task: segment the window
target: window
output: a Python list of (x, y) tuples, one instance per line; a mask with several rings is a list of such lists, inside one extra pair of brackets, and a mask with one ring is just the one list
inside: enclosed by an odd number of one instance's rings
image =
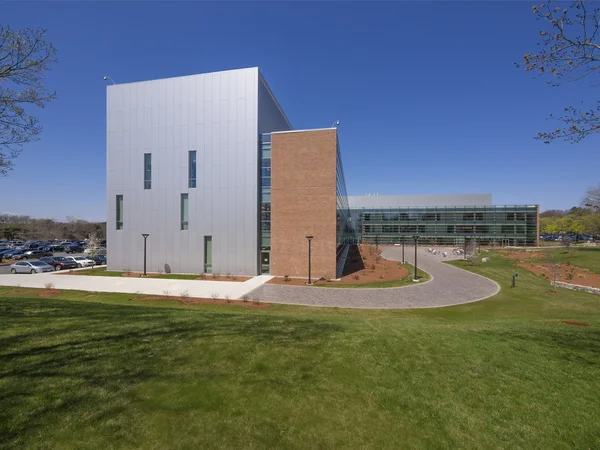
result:
[(483, 221), (484, 219), (484, 214), (482, 213), (475, 213), (475, 220), (479, 221)]
[(123, 195), (116, 195), (116, 229), (118, 230), (122, 230), (123, 228)]
[(506, 220), (509, 221), (514, 221), (515, 219), (515, 213), (506, 213)]
[(474, 226), (470, 225), (457, 225), (456, 228), (456, 232), (457, 234), (466, 233), (473, 233), (474, 231)]
[(478, 233), (486, 234), (490, 232), (490, 227), (487, 225), (476, 225), (475, 228), (475, 232)]
[(204, 236), (204, 273), (212, 273), (212, 236)]
[(189, 188), (196, 188), (196, 151), (189, 151), (188, 160), (188, 177), (189, 181), (188, 184)]
[(151, 154), (149, 153), (145, 153), (144, 156), (144, 189), (151, 189)]
[(188, 230), (188, 195), (187, 193), (185, 194), (181, 194), (181, 209), (180, 207), (181, 215), (181, 230)]
[(514, 226), (512, 225), (502, 225), (501, 228), (501, 233), (506, 234), (513, 234), (514, 232)]
[(473, 221), (474, 219), (474, 214), (472, 213), (464, 213), (463, 216), (463, 221)]

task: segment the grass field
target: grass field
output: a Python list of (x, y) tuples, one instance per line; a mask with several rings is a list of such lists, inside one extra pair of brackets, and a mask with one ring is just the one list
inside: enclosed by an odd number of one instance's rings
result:
[[(314, 286), (319, 287), (344, 288), (382, 288), (397, 287), (416, 284), (413, 280), (414, 274), (414, 266), (409, 263), (402, 264), (398, 263), (399, 267), (401, 265), (408, 269), (409, 273), (406, 277), (393, 280), (375, 282), (359, 284), (339, 284), (336, 282), (317, 284)], [(419, 278), (419, 282), (423, 283), (430, 280), (430, 275), (417, 267), (417, 275)]]
[[(0, 288), (0, 449), (181, 448), (600, 448), (600, 296), (559, 289), (553, 295), (547, 282), (523, 271), (514, 290), (509, 287), (512, 264), (495, 256), (488, 264), (469, 269), (499, 281), (503, 291), (489, 300), (448, 308), (406, 311), (328, 309), (276, 305), (261, 311), (235, 306), (200, 305), (189, 308), (173, 302), (135, 302), (136, 295), (63, 292), (53, 298), (41, 298), (32, 290), (17, 295), (14, 288)], [(563, 320), (578, 320), (591, 326), (579, 327), (563, 324)]]
[(591, 271), (600, 274), (600, 247), (588, 247), (586, 248), (578, 247), (569, 249), (563, 248), (549, 249), (545, 250), (548, 256), (546, 259), (549, 262), (555, 261), (564, 264), (570, 263), (575, 266), (590, 270)]
[[(122, 276), (123, 272), (121, 271), (109, 271), (104, 267), (99, 268), (95, 268), (71, 272), (71, 274), (91, 276), (97, 276), (118, 277)], [(193, 280), (199, 277), (201, 275), (187, 274), (162, 274), (158, 275), (152, 274), (152, 278), (173, 279)]]

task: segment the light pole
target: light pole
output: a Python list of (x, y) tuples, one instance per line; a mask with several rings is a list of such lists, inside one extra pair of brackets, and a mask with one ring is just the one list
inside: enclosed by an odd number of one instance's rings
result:
[(145, 277), (147, 276), (146, 267), (146, 259), (147, 254), (146, 249), (147, 251), (147, 247), (146, 245), (149, 234), (142, 234), (142, 235), (144, 239), (144, 270), (143, 277)]
[(419, 280), (417, 274), (417, 245), (419, 237), (418, 235), (413, 235), (413, 237), (415, 244), (415, 255), (414, 272), (414, 276), (413, 280), (414, 282), (418, 282)]
[(308, 285), (312, 285), (311, 274), (311, 242), (313, 238), (313, 236), (311, 235), (307, 235), (306, 238), (308, 241)]

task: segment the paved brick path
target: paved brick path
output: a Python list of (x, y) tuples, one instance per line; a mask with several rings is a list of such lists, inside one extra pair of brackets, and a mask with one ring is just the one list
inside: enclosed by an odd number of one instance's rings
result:
[[(432, 275), (433, 279), (428, 282), (403, 287), (378, 289), (358, 288), (354, 289), (307, 287), (265, 284), (252, 291), (249, 296), (266, 302), (303, 305), (351, 308), (366, 308), (395, 309), (440, 307), (472, 302), (489, 297), (501, 290), (498, 284), (486, 278), (443, 263), (442, 261), (452, 259), (452, 256), (445, 258), (428, 253), (425, 248), (418, 248), (418, 267)], [(386, 259), (401, 261), (401, 247), (389, 247), (382, 253)], [(405, 249), (406, 261), (414, 263), (414, 247)]]

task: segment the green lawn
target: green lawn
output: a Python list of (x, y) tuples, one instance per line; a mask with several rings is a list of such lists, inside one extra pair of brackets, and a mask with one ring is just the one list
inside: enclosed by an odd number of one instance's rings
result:
[[(409, 270), (409, 273), (406, 277), (388, 281), (383, 281), (361, 284), (360, 285), (354, 284), (339, 284), (336, 282), (319, 283), (314, 286), (319, 287), (346, 288), (382, 288), (397, 287), (416, 284), (416, 282), (412, 281), (414, 276), (414, 266), (409, 263), (405, 263), (403, 266)], [(417, 275), (421, 283), (430, 280), (430, 275), (417, 267)], [(401, 266), (401, 263), (397, 264)]]
[[(193, 280), (199, 277), (201, 275), (191, 274), (163, 274), (159, 275), (153, 275), (152, 278), (173, 279)], [(207, 279), (209, 279), (208, 276)]]
[(546, 250), (548, 262), (555, 261), (564, 264), (571, 263), (572, 265), (587, 269), (595, 273), (600, 273), (600, 247), (578, 247), (568, 249), (564, 248), (548, 249)]
[(123, 273), (120, 271), (107, 271), (105, 267), (101, 267), (97, 268), (92, 268), (84, 270), (78, 270), (69, 273), (75, 275), (97, 276), (120, 277)]
[[(35, 292), (15, 294), (13, 288), (0, 288), (0, 449), (58, 448), (63, 449), (122, 448), (160, 449), (175, 448), (600, 448), (600, 296), (559, 289), (554, 295), (545, 281), (521, 270), (516, 289), (510, 289), (510, 274), (515, 271), (511, 263), (494, 256), (489, 263), (469, 269), (497, 280), (503, 286), (500, 294), (484, 301), (450, 308), (406, 311), (355, 310), (275, 305), (263, 311), (234, 306), (182, 306), (174, 302), (135, 302), (135, 295), (64, 292), (53, 298), (39, 298)], [(561, 322), (567, 319), (587, 322), (589, 327), (573, 327)]]
[[(119, 277), (122, 275), (123, 271), (107, 271), (105, 267), (100, 268), (95, 268), (77, 271), (71, 272), (72, 274), (81, 275), (98, 276)], [(185, 274), (168, 274), (154, 275), (153, 273), (152, 278), (177, 279), (189, 280), (193, 280), (199, 277), (201, 275)]]

